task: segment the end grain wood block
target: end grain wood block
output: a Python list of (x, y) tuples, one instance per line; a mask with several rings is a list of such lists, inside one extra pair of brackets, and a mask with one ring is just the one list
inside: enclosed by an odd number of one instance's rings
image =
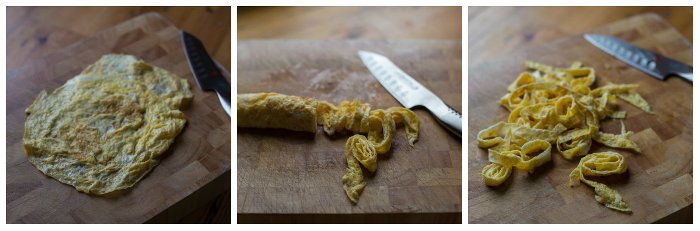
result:
[[(692, 205), (692, 85), (678, 78), (659, 81), (629, 66), (599, 50), (587, 42), (582, 35), (562, 39), (546, 45), (516, 52), (508, 57), (470, 68), (469, 91), (469, 174), (469, 223), (649, 223), (658, 221), (668, 215)], [(494, 188), (485, 186), (480, 175), (482, 168), (488, 164), (487, 151), (477, 147), (476, 134), (481, 130), (508, 117), (508, 111), (498, 104), (499, 99), (506, 91), (507, 86), (525, 69), (522, 64), (526, 60), (533, 60), (557, 66), (566, 66), (576, 60), (596, 69), (598, 86), (608, 82), (640, 84), (638, 91), (650, 104), (656, 114), (648, 114), (624, 102), (619, 102), (621, 109), (628, 111), (628, 118), (623, 120), (628, 130), (635, 132), (631, 139), (639, 144), (642, 149), (641, 155), (596, 144), (591, 148), (591, 152), (610, 150), (620, 152), (628, 162), (628, 174), (603, 178), (604, 183), (620, 192), (633, 211), (633, 214), (623, 214), (606, 208), (595, 201), (593, 189), (586, 186), (571, 187), (567, 186), (569, 173), (578, 164), (578, 160), (566, 160), (556, 151), (551, 162), (538, 169), (531, 175), (517, 169), (504, 185)], [(610, 34), (686, 63), (692, 63), (692, 44), (655, 14), (643, 14), (613, 23), (591, 32), (596, 33)], [(602, 131), (616, 133), (620, 131), (620, 122), (608, 120), (602, 123)]]
[[(349, 135), (328, 136), (320, 129), (314, 134), (279, 130), (238, 128), (237, 144), (238, 172), (238, 205), (239, 222), (270, 222), (274, 214), (299, 215), (295, 217), (304, 220), (303, 214), (331, 215), (334, 222), (353, 222), (357, 215), (394, 213), (399, 215), (387, 219), (406, 222), (417, 214), (433, 214), (428, 222), (457, 222), (461, 213), (461, 141), (440, 126), (427, 110), (416, 109), (422, 125), (419, 138), (414, 147), (408, 145), (403, 128), (399, 128), (388, 156), (379, 156), (377, 172), (373, 175), (365, 174), (367, 185), (356, 206), (346, 198), (341, 182), (346, 166), (343, 155), (344, 145)], [(447, 103), (461, 110), (461, 43), (454, 41), (325, 41), (251, 40), (238, 42), (238, 93), (271, 92), (310, 97), (335, 103), (357, 99), (371, 104), (373, 108), (385, 108), (400, 105), (373, 77), (357, 56), (358, 49), (369, 50), (385, 55), (410, 75), (437, 94)]]
[[(191, 208), (180, 211), (168, 211), (171, 206), (190, 199), (192, 195), (218, 195), (230, 189), (228, 184), (208, 185), (221, 177), (230, 177), (230, 124), (230, 120), (219, 104), (216, 93), (201, 91), (197, 86), (188, 66), (181, 43), (178, 29), (157, 14), (144, 14), (76, 43), (20, 68), (8, 71), (7, 84), (7, 127), (8, 131), (7, 148), (7, 223), (142, 223), (166, 211), (175, 220), (187, 214)], [(24, 111), (34, 100), (41, 90), (52, 91), (79, 73), (82, 69), (108, 53), (123, 53), (135, 55), (154, 65), (164, 68), (188, 80), (194, 96), (193, 101), (183, 110), (187, 118), (187, 124), (156, 168), (131, 189), (122, 194), (107, 198), (87, 195), (44, 175), (28, 162), (22, 147), (22, 138), (25, 116)], [(197, 200), (209, 200), (198, 196)]]

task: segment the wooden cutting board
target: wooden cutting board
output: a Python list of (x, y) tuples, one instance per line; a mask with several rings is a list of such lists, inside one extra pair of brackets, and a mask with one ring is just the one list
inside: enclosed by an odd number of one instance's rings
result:
[[(563, 39), (537, 48), (524, 50), (479, 66), (469, 66), (469, 124), (468, 147), (469, 223), (646, 223), (655, 222), (682, 209), (692, 208), (692, 85), (675, 77), (661, 82), (625, 64), (588, 43), (582, 35)], [(595, 143), (590, 152), (610, 150), (623, 154), (629, 166), (628, 173), (618, 176), (602, 178), (604, 183), (620, 192), (633, 211), (633, 214), (623, 214), (606, 208), (595, 201), (593, 189), (584, 185), (572, 188), (568, 186), (568, 175), (579, 162), (564, 159), (558, 152), (553, 153), (552, 163), (539, 168), (531, 175), (517, 169), (504, 185), (494, 188), (485, 186), (480, 175), (482, 169), (488, 162), (487, 151), (477, 147), (476, 135), (481, 130), (507, 118), (509, 112), (498, 104), (498, 100), (506, 91), (507, 86), (524, 70), (523, 63), (526, 59), (559, 66), (566, 66), (577, 60), (596, 69), (597, 83), (635, 83), (640, 85), (638, 91), (651, 105), (656, 114), (647, 114), (623, 102), (618, 102), (628, 114), (624, 122), (627, 129), (635, 132), (631, 139), (641, 147), (642, 154), (607, 148)], [(692, 45), (680, 34), (655, 14), (644, 14), (613, 23), (592, 32), (613, 35), (635, 44), (686, 63), (692, 63)], [(602, 125), (602, 131), (620, 133), (620, 121), (606, 120)]]
[[(230, 120), (221, 107), (215, 93), (200, 91), (189, 69), (181, 44), (179, 30), (158, 14), (152, 13), (139, 16), (72, 45), (18, 69), (8, 70), (7, 83), (7, 175), (6, 181), (7, 196), (7, 223), (139, 223), (149, 221), (167, 221), (180, 218), (230, 188)], [(85, 67), (107, 53), (122, 53), (135, 55), (154, 65), (164, 68), (188, 80), (195, 99), (184, 111), (187, 118), (187, 124), (158, 166), (131, 190), (109, 198), (87, 195), (44, 175), (28, 162), (22, 147), (22, 139), (25, 117), (24, 110), (30, 105), (41, 90), (52, 91), (76, 75)]]
[[(366, 216), (342, 216), (372, 214), (399, 214), (391, 218), (397, 221), (416, 214), (430, 214), (430, 219), (424, 221), (453, 222), (461, 220), (461, 141), (440, 126), (427, 110), (416, 109), (421, 125), (419, 139), (414, 148), (408, 145), (403, 127), (399, 128), (388, 156), (379, 158), (377, 172), (366, 179), (367, 184), (356, 206), (346, 198), (341, 182), (346, 166), (343, 154), (344, 145), (349, 135), (327, 136), (320, 127), (316, 134), (281, 130), (238, 128), (237, 138), (238, 222), (280, 221), (268, 215), (333, 214), (332, 219), (324, 222), (374, 221)], [(337, 104), (341, 101), (357, 99), (371, 104), (373, 108), (385, 108), (400, 105), (374, 78), (358, 58), (356, 52), (361, 49), (383, 54), (450, 105), (461, 111), (461, 43), (453, 41), (301, 41), (275, 40), (260, 41), (250, 40), (238, 42), (238, 93), (272, 92), (317, 98)], [(354, 217), (356, 220), (344, 220), (343, 217)]]

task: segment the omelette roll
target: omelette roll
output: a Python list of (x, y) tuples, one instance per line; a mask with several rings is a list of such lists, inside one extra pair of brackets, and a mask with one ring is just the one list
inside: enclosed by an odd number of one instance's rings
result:
[(278, 128), (296, 131), (305, 131), (315, 133), (317, 129), (317, 114), (316, 110), (318, 102), (315, 99), (271, 93), (254, 93), (250, 94), (237, 94), (237, 122), (239, 127), (266, 128)]

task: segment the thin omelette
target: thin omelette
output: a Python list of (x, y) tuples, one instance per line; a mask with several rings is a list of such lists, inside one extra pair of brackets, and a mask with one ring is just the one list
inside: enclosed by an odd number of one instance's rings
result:
[(33, 103), (26, 110), (27, 115), (23, 139), (25, 151), (30, 162), (43, 173), (73, 187), (82, 192), (99, 195), (132, 187), (158, 164), (160, 157), (173, 142), (174, 138), (181, 132), (186, 122), (184, 113), (180, 111), (181, 107), (193, 98), (187, 81), (165, 70), (148, 64), (134, 56), (109, 54), (105, 55), (78, 75), (50, 93), (42, 91)]

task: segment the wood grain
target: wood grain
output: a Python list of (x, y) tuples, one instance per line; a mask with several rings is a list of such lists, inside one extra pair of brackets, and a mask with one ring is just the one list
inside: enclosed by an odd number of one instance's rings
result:
[(237, 39), (394, 39), (441, 39), (460, 40), (462, 31), (461, 16), (461, 7), (360, 7), (351, 6), (347, 7), (238, 7)]
[[(7, 82), (7, 137), (7, 223), (141, 223), (149, 220), (174, 205), (184, 205), (192, 211), (198, 205), (205, 204), (230, 188), (230, 184), (211, 184), (221, 178), (230, 179), (230, 120), (219, 104), (218, 99), (214, 93), (201, 91), (197, 86), (189, 69), (179, 36), (179, 30), (158, 14), (151, 13), (142, 15), (101, 32), (19, 68), (8, 71)], [(187, 118), (187, 124), (158, 166), (133, 188), (123, 194), (108, 198), (87, 195), (44, 175), (28, 162), (22, 147), (22, 138), (26, 107), (33, 102), (38, 93), (45, 89), (50, 91), (60, 86), (102, 55), (110, 53), (124, 53), (136, 55), (150, 63), (168, 70), (188, 80), (194, 95), (193, 102), (183, 110)], [(160, 218), (160, 222), (179, 219), (190, 210), (169, 211), (170, 220)]]
[(159, 13), (178, 28), (185, 30), (201, 39), (211, 56), (229, 70), (231, 69), (231, 7), (226, 7), (7, 7), (7, 69), (17, 68), (89, 36), (137, 16), (149, 12)]
[(470, 66), (475, 65), (507, 55), (512, 52), (522, 49), (535, 47), (552, 42), (563, 37), (567, 37), (587, 32), (615, 21), (643, 13), (657, 13), (682, 34), (688, 41), (692, 41), (692, 7), (647, 7), (641, 6), (619, 7), (551, 7), (469, 7), (469, 48)]
[[(462, 207), (461, 192), (461, 141), (440, 126), (426, 110), (417, 108), (416, 112), (421, 121), (420, 137), (414, 148), (409, 146), (402, 128), (398, 132), (388, 156), (379, 158), (378, 169), (374, 175), (366, 178), (367, 185), (357, 205), (352, 205), (345, 195), (341, 182), (346, 166), (343, 155), (344, 145), (349, 135), (328, 136), (320, 130), (314, 134), (279, 130), (238, 128), (237, 144), (238, 222), (283, 222), (291, 220), (298, 222), (371, 222), (377, 219), (366, 219), (371, 214), (395, 214), (384, 222), (459, 222)], [(454, 41), (298, 41), (276, 40), (260, 41), (250, 40), (238, 42), (238, 93), (271, 92), (310, 97), (335, 103), (345, 100), (358, 99), (371, 104), (373, 108), (385, 108), (400, 105), (371, 75), (355, 54), (360, 49), (370, 50), (387, 56), (407, 73), (433, 91), (447, 103), (461, 111), (461, 43)], [(425, 219), (410, 220), (422, 214)], [(308, 214), (320, 214), (309, 218)]]
[[(655, 222), (692, 204), (692, 85), (678, 78), (659, 81), (623, 63), (599, 50), (577, 35), (532, 48), (511, 53), (506, 57), (470, 67), (469, 72), (469, 128), (468, 145), (469, 223), (648, 223)], [(656, 114), (648, 114), (620, 101), (622, 109), (628, 112), (627, 119), (623, 120), (628, 130), (635, 132), (631, 139), (641, 147), (642, 154), (634, 154), (626, 151), (607, 148), (595, 143), (590, 152), (612, 150), (624, 155), (629, 165), (628, 173), (619, 176), (604, 178), (603, 182), (620, 192), (633, 211), (632, 215), (619, 213), (606, 208), (595, 201), (593, 189), (585, 186), (568, 187), (568, 175), (578, 162), (566, 160), (557, 152), (553, 154), (552, 162), (539, 168), (531, 176), (517, 169), (505, 185), (494, 188), (485, 186), (480, 175), (482, 168), (488, 163), (487, 152), (477, 147), (476, 134), (488, 126), (506, 119), (508, 112), (498, 104), (499, 98), (505, 93), (507, 85), (515, 79), (519, 73), (525, 70), (522, 64), (524, 60), (532, 60), (559, 66), (565, 66), (577, 60), (596, 69), (598, 84), (609, 82), (618, 83), (636, 83), (640, 85), (638, 92), (649, 101)], [(677, 31), (656, 14), (643, 14), (609, 24), (590, 32), (614, 35), (642, 47), (650, 49), (686, 63), (692, 63), (692, 45)], [(620, 121), (607, 120), (602, 123), (602, 131), (616, 133), (620, 131)]]

